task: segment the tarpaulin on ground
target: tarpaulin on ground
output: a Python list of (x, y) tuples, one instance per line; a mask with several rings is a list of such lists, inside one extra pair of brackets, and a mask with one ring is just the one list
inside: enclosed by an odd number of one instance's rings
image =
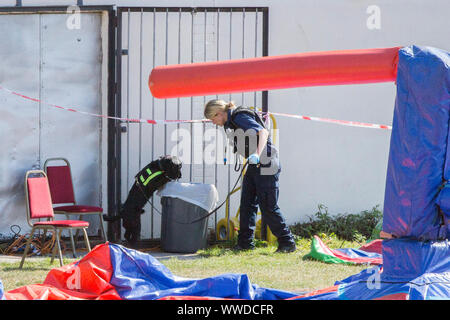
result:
[(291, 299), (296, 300), (445, 300), (450, 298), (450, 277), (447, 275), (425, 274), (410, 281), (400, 282), (391, 282), (388, 278), (383, 277), (382, 268), (378, 266), (371, 269), (367, 269), (356, 275), (338, 282), (335, 286), (308, 293)]
[(402, 254), (404, 263), (397, 265), (390, 264), (385, 267), (375, 266), (343, 280), (336, 282), (334, 286), (300, 296), (294, 293), (273, 289), (263, 288), (251, 283), (246, 274), (226, 274), (200, 279), (181, 278), (173, 274), (160, 262), (148, 254), (118, 245), (108, 243), (97, 246), (83, 258), (77, 262), (50, 270), (43, 284), (34, 284), (7, 291), (4, 295), (7, 300), (27, 300), (31, 299), (48, 300), (93, 299), (129, 299), (133, 300), (180, 299), (192, 300), (215, 299), (274, 300), (297, 299), (301, 300), (310, 299), (316, 300), (327, 299), (339, 300), (346, 299), (358, 300), (363, 299), (450, 299), (450, 245), (448, 241), (440, 242), (420, 242), (412, 240), (396, 240), (388, 240), (382, 249), (389, 254)]
[(210, 298), (258, 300), (271, 300), (284, 299), (297, 296), (293, 293), (274, 289), (263, 288), (251, 283), (247, 275), (243, 274), (224, 274), (207, 278), (199, 279), (182, 278), (175, 275), (151, 255), (115, 244), (106, 243), (97, 246), (83, 258), (77, 262), (51, 270), (42, 284), (29, 285), (5, 292), (6, 299), (17, 300), (37, 299), (46, 300), (91, 299), (100, 299), (152, 300), (176, 296)]
[(359, 249), (348, 248), (330, 249), (316, 234), (311, 241), (311, 251), (304, 257), (307, 258), (314, 259), (328, 263), (347, 264), (353, 265), (356, 264), (366, 264), (377, 265), (382, 263), (381, 240), (382, 239), (374, 240)]
[[(423, 240), (434, 240), (445, 237), (445, 228), (440, 228), (441, 219), (436, 204), (437, 198), (444, 180), (450, 179), (450, 170), (448, 160), (450, 151), (448, 147), (450, 111), (450, 53), (442, 50), (429, 47), (408, 46), (399, 50), (399, 56), (397, 78), (397, 91), (390, 144), (385, 193), (383, 223), (383, 231), (393, 234), (398, 237), (410, 237)], [(447, 223), (450, 216), (447, 212), (446, 217)]]
[(305, 294), (291, 299), (306, 300), (374, 300), (378, 299), (391, 300), (437, 300), (450, 299), (450, 244), (449, 240), (439, 241), (428, 241), (424, 242), (407, 239), (383, 240), (383, 256), (385, 264), (366, 269), (357, 274), (336, 282), (334, 286)]

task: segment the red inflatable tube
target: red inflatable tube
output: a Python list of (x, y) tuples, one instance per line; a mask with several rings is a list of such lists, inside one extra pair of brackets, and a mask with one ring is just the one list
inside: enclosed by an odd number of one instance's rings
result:
[(395, 81), (397, 71), (398, 51), (401, 47), (391, 48), (350, 50), (305, 53), (233, 60), (162, 66), (154, 68), (149, 77), (148, 85), (153, 96), (157, 98), (169, 98), (212, 95), (230, 93), (268, 90), (299, 87), (370, 83)]

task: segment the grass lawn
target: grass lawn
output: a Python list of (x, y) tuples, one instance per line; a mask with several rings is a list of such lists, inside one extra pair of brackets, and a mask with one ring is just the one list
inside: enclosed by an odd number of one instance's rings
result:
[[(304, 260), (303, 256), (309, 252), (310, 246), (310, 239), (297, 239), (298, 251), (288, 254), (274, 253), (276, 247), (258, 241), (256, 250), (243, 252), (235, 252), (229, 249), (229, 244), (218, 245), (199, 251), (200, 258), (194, 259), (181, 259), (173, 258), (166, 260), (161, 260), (163, 264), (176, 275), (189, 278), (203, 278), (228, 273), (240, 273), (247, 274), (251, 282), (261, 287), (272, 288), (294, 292), (302, 292), (325, 288), (334, 285), (334, 282), (345, 278), (367, 268), (367, 266), (354, 266), (335, 264), (326, 264), (318, 261)], [(19, 263), (0, 263), (0, 278), (6, 291), (25, 285), (43, 282), (49, 270), (59, 266), (57, 259), (50, 266), (50, 258), (43, 258), (36, 261), (27, 258), (23, 270), (18, 269)], [(323, 239), (330, 248), (348, 247), (357, 248), (362, 244), (354, 242), (342, 241), (332, 237)], [(64, 264), (70, 263), (78, 259), (65, 259)]]

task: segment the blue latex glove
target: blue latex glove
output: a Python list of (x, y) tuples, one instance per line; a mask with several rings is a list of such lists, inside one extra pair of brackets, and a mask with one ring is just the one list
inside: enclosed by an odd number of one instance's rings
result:
[(259, 158), (258, 154), (254, 153), (252, 154), (248, 157), (248, 160), (249, 164), (258, 164), (260, 162), (260, 158)]

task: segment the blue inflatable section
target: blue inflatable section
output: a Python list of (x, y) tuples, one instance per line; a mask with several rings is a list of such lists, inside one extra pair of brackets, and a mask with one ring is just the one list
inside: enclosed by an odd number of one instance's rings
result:
[(383, 275), (393, 281), (409, 281), (422, 275), (427, 273), (440, 274), (450, 273), (450, 244), (448, 240), (438, 241), (418, 241), (407, 239), (396, 239), (392, 240), (387, 240), (383, 241)]
[(421, 300), (441, 300), (450, 299), (450, 244), (448, 240), (440, 241), (429, 241), (423, 242), (405, 239), (383, 240), (383, 257), (385, 262), (383, 266), (376, 266), (362, 271), (343, 280), (335, 282), (335, 286), (321, 292), (307, 296), (295, 298), (299, 300), (369, 300), (382, 299)]
[[(364, 270), (360, 273), (351, 277), (338, 282), (338, 290), (334, 293), (328, 293), (328, 299), (337, 300), (368, 300), (385, 299), (428, 300), (443, 300), (450, 299), (450, 278), (448, 274), (440, 274), (426, 273), (408, 281), (394, 280), (384, 273), (376, 269), (378, 268)], [(380, 272), (378, 277), (376, 272)]]
[(344, 254), (350, 258), (379, 258), (382, 256), (378, 253), (374, 252), (370, 252), (358, 249), (352, 248), (339, 248), (334, 250), (340, 252), (343, 254)]
[(450, 299), (450, 247), (449, 243), (450, 191), (450, 150), (449, 146), (450, 128), (450, 52), (428, 47), (409, 46), (399, 50), (397, 77), (397, 92), (394, 113), (386, 182), (383, 221), (383, 231), (394, 235), (395, 239), (383, 241), (383, 265), (378, 267), (365, 270), (344, 280), (336, 282), (334, 287), (299, 299), (329, 300), (400, 299), (423, 300)]
[[(450, 87), (450, 54), (445, 51), (428, 47), (409, 46), (399, 50), (399, 57), (397, 77), (397, 92), (394, 113), (387, 173), (384, 205), (383, 230), (398, 237), (409, 237), (421, 240), (433, 240), (448, 237), (448, 227), (441, 227), (442, 219), (437, 204), (438, 196), (444, 181), (450, 178), (449, 157), (448, 143), (449, 131)], [(442, 202), (450, 203), (450, 191)], [(447, 210), (446, 217), (447, 223), (449, 215)]]
[(296, 294), (279, 290), (263, 288), (250, 283), (248, 276), (244, 274), (224, 274), (212, 277), (199, 279), (184, 278), (173, 275), (167, 268), (151, 255), (117, 245), (109, 244), (110, 248), (111, 260), (114, 272), (110, 282), (115, 288), (118, 293), (123, 299), (138, 300), (152, 300), (162, 298), (168, 296), (197, 296), (236, 299), (259, 300), (274, 300), (291, 298), (296, 296)]
[(0, 300), (4, 300), (4, 296), (3, 291), (4, 293), (3, 285), (0, 279)]

